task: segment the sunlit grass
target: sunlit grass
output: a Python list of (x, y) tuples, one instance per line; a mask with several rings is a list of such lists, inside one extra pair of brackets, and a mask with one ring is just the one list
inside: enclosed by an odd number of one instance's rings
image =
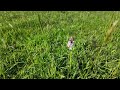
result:
[[(19, 11), (21, 12), (16, 11), (12, 12), (8, 11), (1, 11), (0, 14), (0, 71), (0, 78), (5, 79), (43, 79), (85, 79), (92, 78), (101, 79), (118, 78), (120, 77), (120, 73), (119, 69), (120, 63), (120, 34), (119, 26), (120, 22), (118, 21), (115, 27), (110, 26), (110, 24), (115, 22), (115, 20), (119, 20), (120, 16), (120, 13), (111, 11), (112, 12), (99, 11), (93, 12), (95, 11), (77, 11), (62, 12), (48, 11), (34, 12)], [(67, 47), (67, 42), (72, 35), (74, 38), (74, 42), (73, 49), (69, 50)], [(108, 41), (107, 44), (103, 41)], [(107, 38), (110, 37), (110, 40)]]

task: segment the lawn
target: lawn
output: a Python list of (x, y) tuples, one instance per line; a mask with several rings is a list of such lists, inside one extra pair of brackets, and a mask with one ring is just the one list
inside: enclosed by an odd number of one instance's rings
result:
[[(91, 79), (89, 78), (98, 79), (111, 79), (120, 78), (120, 25), (120, 21), (114, 26), (115, 21), (120, 19), (120, 12), (116, 11), (1, 11), (0, 14), (0, 79)], [(71, 36), (74, 38), (74, 43), (71, 51), (67, 46), (68, 41)]]

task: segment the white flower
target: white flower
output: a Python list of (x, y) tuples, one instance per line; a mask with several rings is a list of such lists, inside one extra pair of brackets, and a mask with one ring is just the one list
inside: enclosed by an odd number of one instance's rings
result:
[(71, 37), (68, 42), (67, 45), (67, 47), (70, 49), (68, 50), (72, 50), (73, 44), (74, 44), (73, 37)]

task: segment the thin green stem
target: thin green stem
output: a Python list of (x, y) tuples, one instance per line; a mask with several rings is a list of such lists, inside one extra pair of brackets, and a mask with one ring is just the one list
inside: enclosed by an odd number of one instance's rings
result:
[(68, 67), (68, 75), (67, 75), (69, 78), (69, 75), (71, 72), (72, 58), (72, 51), (69, 52), (69, 56)]

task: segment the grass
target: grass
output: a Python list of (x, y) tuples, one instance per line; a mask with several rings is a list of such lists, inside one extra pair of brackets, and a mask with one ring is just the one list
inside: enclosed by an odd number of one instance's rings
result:
[[(111, 79), (120, 78), (120, 34), (119, 26), (120, 22), (118, 22), (114, 28), (110, 25), (120, 18), (120, 12), (106, 11), (49, 11), (1, 11), (0, 14), (0, 78), (3, 79), (91, 79), (89, 78), (98, 79)], [(71, 51), (66, 47), (69, 37), (73, 36), (75, 39), (74, 45)], [(110, 31), (110, 34), (106, 33)], [(105, 41), (107, 43), (104, 43), (104, 39)]]

